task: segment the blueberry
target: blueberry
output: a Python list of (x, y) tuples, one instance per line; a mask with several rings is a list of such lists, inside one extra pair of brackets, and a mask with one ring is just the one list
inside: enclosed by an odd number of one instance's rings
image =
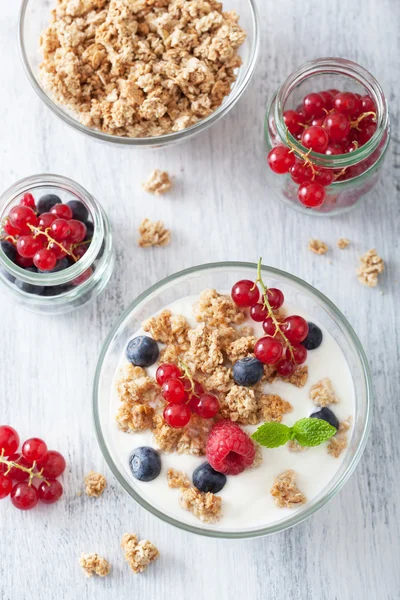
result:
[(59, 285), (57, 286), (46, 286), (43, 291), (41, 295), (43, 296), (50, 297), (54, 296), (59, 295), (72, 289), (72, 287), (68, 285)]
[(148, 367), (154, 364), (158, 360), (159, 354), (159, 349), (156, 341), (147, 336), (139, 336), (133, 339), (127, 344), (126, 353), (127, 359), (134, 365), (142, 367)]
[(145, 447), (140, 447), (134, 450), (130, 457), (129, 462), (131, 471), (134, 477), (139, 480), (148, 482), (153, 480), (160, 474), (161, 468), (161, 459), (159, 453), (155, 450), (153, 448), (144, 446)]
[(309, 330), (308, 334), (306, 338), (302, 343), (304, 347), (308, 350), (313, 350), (317, 348), (322, 344), (323, 334), (320, 328), (312, 322), (308, 322)]
[(17, 255), (17, 251), (15, 246), (11, 242), (4, 240), (2, 240), (0, 246), (1, 244), (1, 248), (4, 253), (10, 260), (14, 262)]
[(89, 217), (89, 213), (86, 207), (81, 201), (76, 200), (72, 200), (67, 202), (67, 205), (71, 208), (73, 215), (73, 219), (75, 219), (83, 222), (87, 221), (88, 217)]
[(60, 198), (57, 195), (53, 194), (49, 194), (42, 196), (39, 200), (37, 206), (37, 210), (39, 215), (46, 212), (50, 212), (51, 208), (57, 204), (58, 204), (62, 203)]
[(204, 492), (210, 492), (214, 494), (218, 493), (223, 488), (226, 483), (226, 476), (222, 473), (216, 471), (208, 464), (210, 463), (205, 462), (195, 469), (193, 476), (193, 484), (199, 491)]
[(63, 270), (69, 267), (70, 265), (69, 261), (67, 257), (63, 257), (62, 259), (58, 261), (56, 266), (55, 268), (47, 272), (50, 273), (55, 273)]
[(90, 239), (90, 241), (93, 237), (94, 231), (94, 226), (92, 222), (86, 221), (85, 223), (87, 230), (86, 239)]
[[(30, 284), (22, 281), (20, 280), (16, 280), (15, 285), (22, 291), (30, 294), (41, 295), (45, 289), (44, 286)], [(28, 267), (23, 270), (34, 273), (38, 272), (36, 268), (37, 267)]]
[(15, 278), (6, 270), (2, 268), (0, 268), (0, 273), (8, 280), (13, 283), (15, 282)]
[(339, 421), (335, 414), (334, 414), (332, 410), (327, 407), (323, 407), (318, 411), (310, 415), (310, 418), (316, 418), (324, 420), (337, 429), (339, 428)]
[(233, 367), (233, 377), (235, 381), (238, 385), (245, 386), (250, 386), (254, 385), (259, 382), (263, 375), (263, 365), (258, 359), (251, 357), (246, 357), (236, 362)]

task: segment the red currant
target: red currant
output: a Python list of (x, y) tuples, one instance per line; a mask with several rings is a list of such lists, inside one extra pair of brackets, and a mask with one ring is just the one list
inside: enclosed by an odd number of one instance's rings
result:
[(75, 286), (80, 285), (89, 279), (93, 273), (93, 271), (91, 267), (89, 267), (86, 271), (76, 278), (70, 283)]
[(313, 174), (311, 169), (309, 165), (308, 165), (303, 162), (296, 160), (295, 164), (291, 167), (290, 171), (290, 175), (293, 181), (297, 184), (301, 184), (312, 179)]
[(321, 91), (323, 92), (319, 92), (319, 94), (323, 100), (325, 110), (331, 110), (333, 106), (333, 99), (334, 95), (329, 91)]
[(190, 408), (185, 404), (168, 404), (165, 408), (163, 413), (164, 421), (170, 426), (175, 428), (179, 428), (183, 427), (189, 423), (191, 414)]
[(264, 305), (259, 303), (258, 303), (254, 305), (253, 305), (250, 310), (250, 315), (252, 319), (256, 322), (262, 322), (267, 318), (268, 312)]
[(218, 413), (219, 409), (219, 404), (218, 400), (214, 395), (210, 394), (203, 394), (199, 399), (196, 409), (196, 413), (202, 418), (207, 419), (214, 417)]
[(198, 382), (194, 380), (194, 388), (192, 392), (190, 394), (190, 399), (188, 403), (187, 404), (192, 412), (196, 412), (197, 411), (197, 407), (199, 403), (200, 398), (204, 393), (204, 389), (202, 385)]
[(299, 113), (293, 110), (286, 110), (283, 115), (284, 122), (289, 132), (294, 136), (302, 130), (303, 117)]
[[(10, 478), (17, 481), (24, 481), (29, 478), (29, 474), (26, 472), (16, 467), (11, 467), (9, 474)], [(9, 457), (9, 460), (29, 470), (32, 466), (32, 464), (26, 460), (21, 454), (15, 453)]]
[(265, 332), (268, 336), (274, 336), (276, 331), (276, 328), (274, 323), (271, 317), (266, 318), (263, 323), (263, 328)]
[(283, 377), (290, 377), (293, 373), (295, 369), (295, 366), (290, 360), (284, 359), (278, 363), (276, 367), (277, 373)]
[(284, 296), (281, 290), (276, 288), (268, 288), (267, 293), (267, 297), (270, 305), (273, 310), (277, 310), (278, 309), (283, 305), (284, 301)]
[(345, 149), (342, 145), (335, 143), (329, 143), (325, 151), (325, 154), (329, 156), (339, 155), (345, 153)]
[(59, 500), (63, 493), (63, 488), (61, 483), (57, 480), (53, 479), (49, 479), (48, 481), (42, 481), (38, 488), (38, 496), (40, 501), (46, 504), (53, 504)]
[(307, 207), (311, 208), (315, 208), (321, 206), (325, 199), (326, 195), (325, 188), (320, 183), (314, 182), (308, 182), (301, 185), (298, 190), (298, 198), (301, 203)]
[(236, 305), (243, 307), (250, 307), (257, 303), (260, 295), (259, 290), (255, 283), (249, 280), (241, 280), (233, 285), (231, 292), (231, 296)]
[(3, 228), (5, 233), (13, 237), (19, 235), (20, 231), (14, 227), (13, 226), (11, 223), (10, 219), (7, 217), (4, 223)]
[(170, 363), (163, 363), (157, 368), (156, 375), (156, 379), (157, 383), (161, 386), (168, 379), (176, 378), (180, 378), (182, 374), (180, 370), (177, 365)]
[(330, 186), (334, 179), (334, 174), (332, 170), (328, 169), (319, 168), (317, 172), (315, 173), (314, 177), (314, 181), (321, 184), (321, 185), (325, 187)]
[[(48, 245), (48, 249), (55, 254), (55, 255), (58, 261), (59, 260), (64, 257), (68, 255), (67, 254), (56, 242), (50, 242)], [(64, 242), (63, 241), (62, 246), (67, 249), (66, 246), (68, 245)]]
[(320, 153), (324, 153), (328, 145), (329, 140), (328, 135), (324, 128), (317, 126), (312, 126), (305, 129), (302, 134), (301, 141), (302, 145), (307, 148), (315, 152)]
[(361, 108), (362, 112), (372, 112), (376, 113), (376, 107), (374, 102), (370, 96), (369, 95), (365, 95), (361, 97)]
[(45, 442), (39, 438), (31, 438), (26, 440), (22, 446), (22, 454), (26, 460), (32, 462), (37, 461), (35, 462), (43, 461), (48, 451), (47, 446)]
[(24, 206), (19, 205), (12, 208), (9, 214), (9, 218), (12, 226), (19, 231), (20, 234), (28, 234), (32, 232), (29, 225), (33, 226), (37, 226), (37, 218), (35, 213), (30, 207)]
[(43, 248), (44, 240), (40, 239), (44, 236), (23, 235), (19, 237), (17, 241), (16, 247), (19, 255), (25, 258), (33, 258), (36, 253), (42, 248)]
[(72, 210), (67, 204), (57, 204), (52, 207), (50, 211), (51, 213), (52, 214), (56, 216), (56, 218), (68, 220), (72, 219), (73, 215), (73, 211)]
[(358, 139), (360, 146), (366, 144), (372, 137), (376, 131), (377, 127), (376, 123), (372, 122), (367, 122), (361, 121), (359, 124), (359, 130), (357, 134)]
[(57, 218), (51, 225), (51, 237), (55, 240), (60, 242), (66, 239), (70, 234), (70, 226), (68, 221), (64, 219)]
[(11, 501), (14, 506), (20, 510), (28, 510), (32, 509), (37, 505), (38, 501), (38, 494), (37, 489), (33, 486), (26, 482), (16, 483), (11, 492)]
[(21, 200), (20, 200), (19, 204), (23, 206), (26, 206), (34, 210), (36, 209), (35, 202), (33, 195), (29, 193), (25, 193)]
[(268, 337), (264, 337), (259, 339), (255, 345), (254, 350), (255, 357), (262, 362), (266, 364), (273, 364), (280, 360), (282, 356), (283, 352), (283, 348), (281, 342), (274, 338)]
[(291, 150), (287, 147), (282, 145), (278, 145), (272, 149), (269, 153), (267, 158), (268, 164), (272, 171), (278, 174), (283, 174), (288, 172), (295, 162), (295, 156)]
[(3, 455), (7, 457), (15, 453), (19, 446), (20, 440), (17, 431), (13, 428), (4, 424), (3, 426), (0, 426), (0, 455), (3, 450)]
[(39, 469), (43, 469), (43, 476), (47, 478), (55, 478), (60, 476), (65, 470), (66, 464), (64, 457), (58, 451), (50, 450), (47, 454), (42, 461), (39, 461), (37, 466)]
[(305, 113), (309, 118), (323, 116), (325, 113), (324, 108), (325, 110), (325, 103), (323, 98), (320, 94), (316, 93), (310, 93), (304, 97), (303, 106)]
[(332, 103), (334, 98), (339, 92), (339, 90), (335, 89), (328, 89), (326, 92), (331, 95), (332, 99)]
[(41, 248), (34, 256), (33, 261), (35, 266), (41, 271), (50, 271), (55, 268), (57, 262), (57, 258), (54, 252), (46, 248)]
[(16, 264), (23, 268), (29, 267), (33, 266), (33, 259), (31, 258), (25, 258), (19, 255), (17, 255), (15, 259)]
[(302, 317), (297, 315), (293, 315), (284, 319), (281, 328), (287, 339), (291, 342), (302, 342), (306, 338), (308, 334), (309, 328), (307, 321)]
[(293, 357), (294, 363), (298, 365), (302, 364), (306, 361), (307, 357), (307, 349), (301, 344), (297, 342), (291, 342), (292, 354), (288, 347), (286, 350), (286, 359), (291, 361), (292, 357), (293, 352)]
[(320, 117), (312, 119), (311, 124), (311, 126), (317, 126), (322, 127), (324, 123), (324, 117)]
[(88, 248), (87, 247), (85, 244), (82, 244), (74, 248), (73, 253), (74, 255), (77, 259), (78, 260), (85, 254)]
[(51, 227), (52, 223), (56, 220), (57, 217), (53, 214), (52, 214), (48, 212), (46, 213), (42, 213), (38, 218), (38, 226), (41, 231), (45, 231), (46, 229)]
[(343, 113), (337, 111), (333, 111), (325, 117), (324, 122), (324, 127), (327, 132), (329, 137), (331, 141), (336, 142), (341, 142), (345, 141), (350, 131), (351, 127), (350, 121), (347, 115)]
[(12, 481), (10, 477), (0, 473), (0, 499), (4, 499), (6, 497), (11, 493), (13, 485)]
[(354, 93), (348, 92), (339, 92), (334, 98), (334, 108), (338, 111), (345, 114), (350, 116), (354, 116), (360, 112), (361, 106), (361, 102)]
[[(75, 243), (79, 243), (85, 240), (87, 231), (86, 225), (78, 220), (72, 219), (68, 221), (70, 228), (70, 233), (68, 237), (69, 241)], [(57, 206), (63, 206), (62, 204)]]
[(168, 403), (175, 404), (182, 404), (186, 402), (188, 398), (183, 382), (181, 380), (174, 378), (165, 380), (162, 386), (162, 393), (163, 397)]

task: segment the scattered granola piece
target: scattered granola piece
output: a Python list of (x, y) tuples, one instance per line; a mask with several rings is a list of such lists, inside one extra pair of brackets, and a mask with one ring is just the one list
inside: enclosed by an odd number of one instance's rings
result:
[(292, 412), (293, 408), (290, 403), (282, 399), (279, 395), (271, 394), (262, 394), (258, 400), (260, 413), (259, 420), (281, 422), (283, 415)]
[(226, 354), (230, 362), (234, 363), (239, 360), (244, 358), (252, 354), (257, 338), (253, 336), (247, 337), (241, 337), (234, 341), (229, 344), (225, 351)]
[(80, 558), (79, 563), (85, 573), (86, 577), (91, 578), (95, 574), (101, 577), (103, 577), (109, 574), (111, 567), (107, 560), (101, 557), (96, 553), (90, 554), (86, 553), (82, 553)]
[(287, 445), (288, 449), (292, 452), (299, 453), (299, 452), (303, 452), (309, 448), (307, 446), (303, 446), (298, 443), (297, 440), (290, 440)]
[(153, 419), (155, 411), (152, 407), (145, 404), (124, 401), (117, 412), (116, 419), (118, 426), (121, 430), (126, 432), (131, 431), (135, 432), (144, 431), (152, 428), (153, 424)]
[(240, 424), (255, 424), (259, 422), (258, 409), (258, 404), (254, 390), (243, 386), (234, 385), (227, 395), (224, 397), (220, 398), (220, 413), (223, 417)]
[(338, 458), (342, 452), (348, 445), (348, 437), (347, 433), (350, 427), (351, 421), (351, 416), (347, 420), (339, 423), (339, 428), (336, 434), (329, 440), (328, 447), (328, 454), (336, 458)]
[(161, 171), (157, 169), (152, 171), (147, 181), (142, 184), (143, 189), (147, 192), (152, 194), (159, 195), (163, 194), (169, 191), (172, 187), (172, 183), (171, 179), (169, 175), (166, 171)]
[(106, 488), (107, 482), (105, 477), (99, 473), (94, 471), (90, 471), (84, 478), (85, 488), (85, 492), (87, 496), (92, 497), (96, 497), (96, 498), (100, 497)]
[(346, 238), (341, 238), (337, 241), (337, 245), (339, 249), (344, 249), (348, 247), (350, 243), (350, 240)]
[(318, 406), (324, 407), (329, 405), (338, 403), (339, 399), (336, 394), (333, 388), (332, 381), (328, 378), (323, 378), (311, 387), (309, 394), (310, 399)]
[(171, 234), (169, 230), (164, 227), (164, 223), (161, 221), (157, 221), (153, 222), (146, 218), (142, 222), (139, 228), (140, 238), (138, 243), (140, 247), (147, 247), (156, 246), (158, 247), (168, 245), (170, 242)]
[(305, 496), (296, 486), (296, 473), (292, 470), (287, 470), (277, 476), (271, 489), (271, 493), (277, 506), (283, 508), (292, 508), (305, 503), (307, 500)]
[(141, 573), (147, 569), (148, 565), (156, 560), (159, 556), (159, 552), (155, 545), (148, 540), (144, 540), (138, 541), (137, 535), (125, 533), (122, 539), (121, 546), (124, 552), (125, 559), (134, 573)]
[(169, 426), (164, 420), (162, 415), (156, 414), (153, 421), (153, 433), (156, 444), (159, 448), (168, 453), (176, 451), (179, 454), (188, 454), (198, 456), (203, 456), (206, 452), (206, 445), (210, 430), (215, 423), (215, 419), (203, 419), (197, 415), (192, 414), (189, 424), (183, 428), (174, 428)]
[(310, 239), (309, 243), (308, 244), (308, 249), (312, 252), (318, 255), (322, 255), (326, 253), (328, 251), (328, 247), (327, 244), (320, 240), (316, 239)]
[(167, 482), (169, 487), (174, 489), (179, 488), (183, 488), (183, 489), (191, 487), (191, 482), (185, 473), (171, 468), (167, 473)]
[(278, 376), (279, 378), (292, 384), (299, 388), (304, 387), (307, 382), (308, 378), (308, 365), (301, 365), (296, 368), (293, 374), (289, 377), (282, 377)]
[(170, 310), (164, 309), (157, 315), (147, 320), (142, 324), (144, 331), (149, 332), (156, 341), (167, 344), (176, 344), (184, 349), (188, 348), (188, 339), (189, 325), (186, 320), (182, 315), (173, 315)]
[(383, 259), (378, 256), (375, 248), (368, 251), (360, 258), (361, 264), (357, 271), (358, 279), (361, 283), (370, 287), (376, 287), (378, 282), (378, 275), (383, 273), (385, 267)]
[(228, 325), (232, 323), (237, 324), (242, 324), (246, 317), (245, 312), (235, 304), (229, 296), (220, 294), (214, 289), (207, 289), (202, 292), (198, 301), (195, 305), (193, 310), (197, 321), (206, 323), (211, 326)]
[(197, 518), (201, 521), (207, 523), (215, 523), (222, 517), (221, 512), (222, 498), (213, 494), (210, 492), (205, 493), (200, 491), (194, 487), (180, 490), (179, 502), (182, 508), (191, 512)]
[(160, 393), (160, 389), (156, 381), (152, 378), (147, 376), (145, 371), (140, 367), (135, 366), (128, 362), (121, 370), (118, 382), (117, 383), (117, 392), (119, 397), (122, 402), (146, 404), (153, 403), (155, 402)]

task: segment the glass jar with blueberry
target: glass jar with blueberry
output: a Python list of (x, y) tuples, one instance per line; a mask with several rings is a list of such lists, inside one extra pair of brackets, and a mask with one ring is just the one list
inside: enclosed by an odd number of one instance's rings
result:
[(0, 280), (21, 305), (33, 311), (54, 314), (70, 311), (88, 302), (102, 291), (110, 279), (114, 264), (114, 255), (110, 223), (103, 209), (90, 193), (74, 181), (61, 176), (45, 174), (32, 176), (19, 181), (3, 193), (0, 199)]

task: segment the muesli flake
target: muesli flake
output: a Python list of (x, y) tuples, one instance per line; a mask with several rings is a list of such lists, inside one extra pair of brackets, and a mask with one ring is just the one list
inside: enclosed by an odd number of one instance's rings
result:
[(124, 552), (125, 559), (132, 570), (135, 574), (144, 572), (151, 563), (158, 559), (159, 553), (157, 547), (148, 540), (139, 540), (137, 536), (133, 534), (125, 533), (122, 539), (121, 546)]
[(271, 494), (278, 507), (285, 508), (293, 508), (305, 503), (307, 500), (304, 494), (297, 488), (296, 481), (296, 475), (295, 471), (289, 469), (277, 476), (271, 489)]

